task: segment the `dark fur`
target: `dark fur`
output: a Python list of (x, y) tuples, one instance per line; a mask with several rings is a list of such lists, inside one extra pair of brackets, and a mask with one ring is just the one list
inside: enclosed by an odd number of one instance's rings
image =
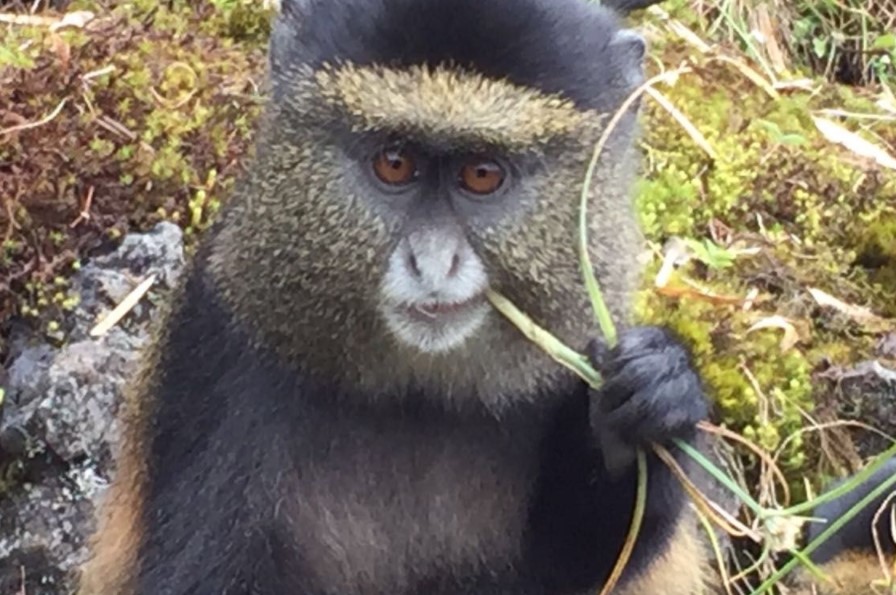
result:
[[(418, 0), (342, 0), (323, 10), (314, 10), (297, 15), (291, 7), (307, 3), (284, 2), (285, 18), (274, 26), (272, 63), (275, 73), (291, 64), (303, 63), (318, 67), (325, 63), (348, 62), (360, 65), (383, 64), (391, 66), (434, 65), (450, 62), (462, 67), (472, 66), (482, 74), (551, 93), (561, 93), (584, 107), (607, 111), (625, 98), (614, 92), (622, 89), (612, 79), (626, 76), (627, 64), (602, 63), (594, 58), (606, 54), (606, 45), (620, 25), (608, 12), (596, 10), (585, 1), (565, 2), (560, 9), (552, 0), (528, 0), (523, 7), (515, 0), (456, 0), (452, 2), (434, 2), (423, 11)], [(275, 86), (275, 94), (288, 93), (288, 88)]]
[(645, 9), (653, 5), (660, 3), (661, 0), (604, 0), (602, 4), (615, 10), (625, 13), (631, 12), (637, 10)]
[[(489, 331), (514, 342), (496, 362), (475, 362), (487, 374), (496, 375), (507, 353), (524, 353), (528, 359), (509, 363), (522, 379), (516, 394), (503, 395), (503, 407), (486, 406), (492, 398), (474, 383), (448, 386), (421, 374), (363, 391), (350, 381), (362, 366), (383, 365), (383, 379), (398, 362), (384, 337), (362, 354), (354, 342), (377, 337), (377, 322), (367, 319), (360, 297), (355, 310), (338, 311), (341, 287), (326, 284), (330, 277), (305, 276), (284, 290), (284, 277), (311, 273), (277, 269), (276, 276), (258, 277), (260, 268), (246, 267), (244, 277), (223, 284), (214, 267), (244, 248), (282, 247), (318, 233), (323, 220), (310, 220), (301, 233), (275, 238), (249, 234), (249, 243), (218, 252), (223, 234), (265, 199), (294, 190), (297, 183), (267, 178), (294, 169), (257, 166), (201, 249), (166, 326), (151, 382), (137, 392), (143, 408), (127, 431), (147, 469), (137, 488), (141, 498), (135, 562), (115, 571), (127, 574), (129, 586), (116, 592), (94, 576), (95, 595), (218, 595), (380, 594), (570, 595), (599, 588), (617, 559), (631, 519), (636, 479), (632, 448), (656, 441), (671, 446), (671, 438), (694, 439), (694, 423), (706, 416), (706, 400), (684, 347), (665, 330), (640, 327), (624, 330), (618, 346), (594, 362), (606, 373), (606, 389), (597, 395), (560, 367), (546, 377), (530, 372), (527, 362), (548, 360), (500, 318)], [(298, 66), (348, 61), (358, 64), (432, 65), (449, 60), (487, 75), (566, 96), (583, 109), (611, 110), (637, 82), (642, 44), (630, 37), (622, 50), (610, 52), (606, 46), (618, 26), (609, 13), (578, 0), (389, 0), (287, 1), (272, 44), (276, 101), (290, 97), (290, 72)], [(659, 562), (681, 544), (672, 540), (688, 517), (684, 493), (665, 465), (649, 455), (648, 509), (622, 587), (651, 573), (672, 583), (701, 574), (699, 559), (684, 568)], [(627, 279), (607, 275), (633, 258), (637, 245), (627, 242), (633, 222), (623, 178), (601, 193), (604, 210), (618, 219), (598, 267), (614, 313), (626, 313)], [(262, 321), (266, 301), (248, 306), (241, 300), (245, 285), (280, 304), (324, 296), (326, 317), (309, 327), (273, 311)], [(570, 329), (587, 325), (584, 292), (577, 286), (552, 288), (563, 302), (545, 309), (562, 313)], [(273, 121), (279, 139), (313, 133)], [(262, 136), (259, 159), (275, 159), (279, 149)], [(545, 300), (544, 288), (514, 287), (512, 274), (507, 288)], [(626, 164), (613, 164), (604, 178), (614, 183)], [(316, 263), (326, 274), (346, 263)], [(349, 567), (331, 566), (332, 558), (351, 560)], [(559, 188), (544, 199), (557, 199), (570, 188)], [(565, 274), (576, 279), (572, 259)], [(336, 358), (324, 367), (321, 354)], [(266, 339), (276, 333), (282, 345)]]
[[(862, 510), (811, 554), (810, 558), (817, 564), (823, 564), (846, 552), (865, 552), (873, 554), (875, 547), (872, 527), (876, 527), (880, 540), (880, 545), (884, 554), (891, 556), (896, 553), (896, 536), (892, 536), (890, 511), (885, 509), (880, 515), (875, 526), (874, 517), (887, 499), (896, 491), (896, 487), (885, 492)], [(821, 505), (813, 511), (812, 516), (826, 522), (815, 522), (810, 524), (807, 538), (810, 542), (820, 535), (827, 527), (865, 498), (884, 481), (896, 474), (896, 457), (886, 463), (856, 488), (837, 498)], [(846, 478), (835, 482), (828, 487), (828, 491), (835, 489), (850, 480)]]
[[(818, 580), (815, 575), (802, 568), (796, 570), (793, 579), (795, 595), (868, 595), (884, 591), (883, 583), (886, 577), (882, 564), (891, 566), (896, 549), (896, 541), (891, 528), (893, 505), (892, 495), (896, 492), (896, 487), (891, 486), (876, 497), (855, 516), (811, 553), (809, 557), (812, 562), (822, 573), (824, 580)], [(829, 502), (823, 503), (812, 511), (811, 516), (814, 520), (810, 522), (806, 537), (807, 544), (814, 540), (832, 524), (896, 473), (896, 459), (894, 457), (857, 487)], [(849, 478), (834, 482), (828, 486), (827, 492), (843, 485)], [(873, 528), (875, 515), (881, 512), (876, 526), (879, 542), (875, 542)], [(882, 508), (885, 502), (890, 502), (886, 508)], [(880, 587), (874, 587), (873, 583), (880, 583)]]
[[(616, 478), (605, 472), (589, 426), (589, 396), (580, 382), (568, 386), (566, 395), (545, 395), (551, 406), (529, 405), (497, 419), (482, 409), (452, 414), (416, 398), (417, 406), (372, 404), (354, 395), (335, 395), (326, 380), (284, 369), (271, 354), (250, 349), (247, 337), (226, 322), (231, 318), (199, 271), (187, 283), (184, 307), (172, 322), (173, 332), (162, 363), (167, 378), (156, 396), (155, 423), (150, 426), (152, 472), (144, 520), (150, 532), (142, 547), (137, 594), (281, 594), (330, 592), (326, 586), (309, 580), (295, 541), (302, 531), (277, 511), (282, 499), (301, 498), (301, 479), (295, 492), (282, 488), (293, 474), (300, 479), (307, 463), (322, 463), (342, 443), (377, 450), (411, 450), (425, 436), (450, 442), (457, 436), (467, 444), (456, 444), (457, 458), (493, 455), (506, 472), (514, 474), (523, 453), (539, 453), (538, 485), (526, 531), (523, 556), (507, 567), (480, 569), (448, 568), (438, 574), (420, 577), (408, 594), (570, 594), (593, 588), (604, 580), (616, 558), (629, 525), (635, 484), (632, 467)], [(634, 441), (673, 434), (688, 438), (694, 433), (687, 423), (704, 415), (702, 400), (683, 401), (681, 396), (701, 393), (681, 347), (653, 329), (635, 329), (623, 337), (622, 350), (604, 365), (624, 371), (608, 378), (615, 391), (598, 398), (603, 401), (622, 400), (619, 427)], [(638, 575), (665, 544), (681, 514), (685, 495), (663, 464), (650, 457), (648, 509), (628, 573)], [(653, 394), (690, 407), (670, 417)], [(354, 476), (335, 466), (328, 471), (350, 490)], [(640, 428), (624, 411), (625, 407), (648, 406), (636, 418), (650, 427)], [(404, 510), (407, 515), (426, 514), (425, 510)], [(370, 431), (378, 445), (361, 437)], [(477, 481), (459, 474), (457, 482)]]

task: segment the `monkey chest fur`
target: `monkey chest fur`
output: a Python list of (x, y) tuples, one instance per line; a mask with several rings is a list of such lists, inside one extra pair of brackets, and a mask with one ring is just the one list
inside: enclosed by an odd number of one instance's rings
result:
[(367, 594), (412, 592), (436, 575), (501, 573), (518, 560), (538, 466), (536, 434), (523, 439), (506, 429), (478, 424), (417, 424), (412, 420), (384, 420), (377, 424), (343, 427), (306, 445), (314, 454), (299, 461), (291, 478), (296, 484), (286, 491), (297, 496), (277, 506), (278, 522), (287, 522), (294, 537), (294, 550), (316, 585), (326, 592)]

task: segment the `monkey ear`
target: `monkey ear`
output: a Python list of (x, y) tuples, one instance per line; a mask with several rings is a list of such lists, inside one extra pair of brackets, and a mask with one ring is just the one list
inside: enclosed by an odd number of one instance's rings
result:
[(613, 55), (613, 59), (617, 66), (619, 74), (628, 86), (634, 88), (644, 81), (643, 62), (646, 52), (646, 42), (640, 34), (631, 29), (621, 29), (615, 33), (609, 44)]

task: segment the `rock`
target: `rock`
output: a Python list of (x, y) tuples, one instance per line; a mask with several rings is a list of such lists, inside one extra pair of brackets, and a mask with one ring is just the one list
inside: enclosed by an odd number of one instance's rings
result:
[(877, 353), (882, 357), (896, 360), (896, 331), (890, 332), (881, 337), (877, 343), (876, 348)]
[[(69, 331), (61, 349), (36, 340), (22, 325), (16, 328), (10, 338), (14, 356), (6, 372), (5, 400), (0, 421), (0, 473), (0, 528), (0, 595), (67, 595), (72, 592), (73, 573), (86, 557), (85, 542), (94, 527), (94, 511), (114, 470), (112, 456), (120, 432), (116, 418), (124, 384), (134, 375), (141, 351), (148, 341), (147, 324), (160, 299), (176, 283), (184, 264), (182, 231), (177, 226), (163, 222), (146, 234), (129, 234), (114, 252), (97, 258), (83, 266), (71, 282), (81, 301), (66, 323)], [(98, 338), (88, 334), (95, 323), (149, 275), (157, 277), (152, 289), (114, 328)]]
[(868, 360), (844, 367), (835, 366), (818, 376), (827, 382), (828, 400), (832, 405), (835, 419), (853, 420), (880, 431), (885, 435), (863, 430), (854, 430), (857, 453), (862, 458), (873, 457), (890, 447), (891, 443), (887, 437), (896, 435), (896, 367), (892, 367), (883, 360)]

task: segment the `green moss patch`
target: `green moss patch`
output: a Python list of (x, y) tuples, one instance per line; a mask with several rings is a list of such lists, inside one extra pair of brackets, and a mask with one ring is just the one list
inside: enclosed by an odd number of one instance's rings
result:
[(84, 27), (68, 27), (53, 31), (46, 25), (13, 24), (0, 27), (0, 232), (0, 323), (14, 313), (38, 318), (52, 332), (54, 316), (73, 302), (66, 292), (66, 279), (81, 257), (132, 228), (145, 228), (163, 218), (181, 222), (189, 235), (204, 229), (224, 198), (247, 150), (260, 102), (259, 88), (264, 78), (264, 43), (267, 15), (253, 5), (251, 18), (246, 18), (247, 5), (234, 2), (222, 7), (203, 3), (127, 2), (109, 12), (87, 1), (71, 5), (68, 11), (93, 10), (97, 16)]
[[(668, 322), (694, 345), (695, 354), (725, 424), (773, 451), (789, 437), (780, 461), (797, 484), (808, 463), (816, 463), (820, 454), (795, 433), (808, 424), (827, 384), (818, 382), (816, 374), (832, 365), (843, 365), (875, 357), (875, 343), (896, 325), (896, 266), (896, 172), (868, 162), (821, 135), (812, 118), (827, 108), (878, 114), (873, 93), (834, 87), (815, 80), (809, 90), (782, 90), (776, 98), (746, 78), (731, 63), (699, 56), (693, 72), (682, 76), (675, 85), (658, 87), (704, 136), (718, 155), (713, 161), (657, 102), (644, 98), (646, 172), (639, 185), (638, 204), (644, 229), (657, 255), (648, 268), (648, 284), (659, 268), (661, 248), (673, 237), (702, 242), (732, 256), (716, 264), (699, 255), (673, 274), (671, 286), (693, 289), (684, 296), (670, 297), (650, 285), (644, 287), (639, 307), (646, 320)], [(884, 147), (896, 147), (896, 126), (885, 120), (868, 120), (861, 134)], [(810, 290), (817, 289), (852, 307), (865, 308), (880, 318), (872, 323), (817, 302)], [(654, 44), (665, 64), (678, 63), (681, 56), (697, 53), (673, 39)], [(751, 331), (753, 325), (770, 320), (786, 322)], [(838, 123), (855, 131), (861, 127), (852, 120)], [(711, 296), (743, 298), (722, 303)], [(782, 347), (786, 332), (795, 338)]]

